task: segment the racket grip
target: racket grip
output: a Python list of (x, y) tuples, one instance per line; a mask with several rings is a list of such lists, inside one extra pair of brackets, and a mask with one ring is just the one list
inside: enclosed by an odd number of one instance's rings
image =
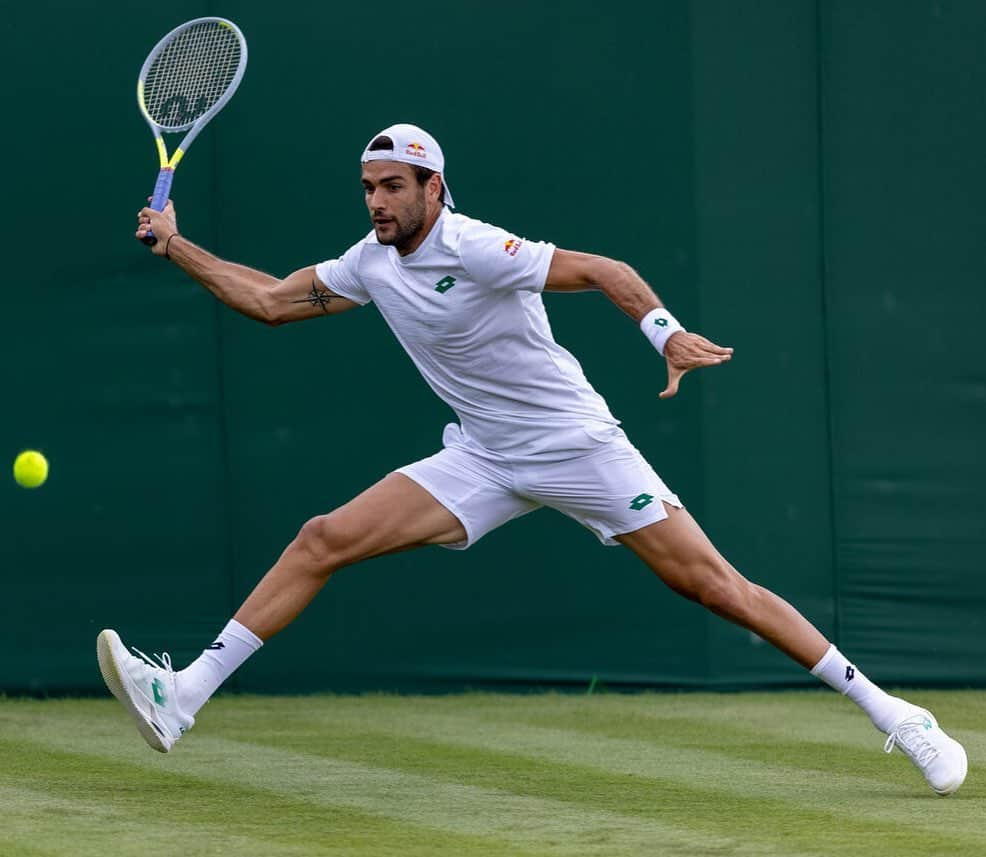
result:
[[(166, 167), (160, 171), (156, 182), (150, 206), (154, 211), (163, 211), (166, 205), (168, 200), (173, 179), (174, 171), (172, 167)], [(154, 246), (157, 242), (157, 238), (150, 230), (142, 240), (147, 246)]]

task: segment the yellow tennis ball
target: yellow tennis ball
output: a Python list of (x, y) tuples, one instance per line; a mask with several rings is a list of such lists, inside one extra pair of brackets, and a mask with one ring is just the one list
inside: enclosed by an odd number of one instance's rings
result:
[(20, 453), (14, 461), (13, 470), (15, 481), (24, 488), (35, 488), (41, 486), (47, 479), (49, 468), (48, 461), (42, 453), (34, 450), (28, 450)]

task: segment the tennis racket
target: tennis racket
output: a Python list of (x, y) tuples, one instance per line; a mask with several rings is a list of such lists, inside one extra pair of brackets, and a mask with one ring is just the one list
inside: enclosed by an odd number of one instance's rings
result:
[[(161, 212), (167, 204), (175, 170), (188, 148), (208, 122), (225, 106), (241, 82), (247, 62), (247, 46), (242, 32), (230, 21), (216, 17), (203, 17), (186, 22), (170, 32), (153, 48), (141, 68), (137, 89), (138, 104), (154, 135), (160, 161), (160, 170), (149, 207)], [(170, 158), (162, 134), (187, 132)], [(152, 246), (158, 239), (149, 232), (142, 241)]]

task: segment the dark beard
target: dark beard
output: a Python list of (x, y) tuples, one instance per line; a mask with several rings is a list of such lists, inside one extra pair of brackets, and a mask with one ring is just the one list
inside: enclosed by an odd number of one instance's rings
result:
[(426, 208), (422, 193), (421, 203), (408, 213), (406, 222), (396, 222), (397, 228), (393, 237), (386, 240), (378, 238), (379, 243), (389, 246), (394, 246), (400, 253), (414, 240), (422, 229), (425, 222)]

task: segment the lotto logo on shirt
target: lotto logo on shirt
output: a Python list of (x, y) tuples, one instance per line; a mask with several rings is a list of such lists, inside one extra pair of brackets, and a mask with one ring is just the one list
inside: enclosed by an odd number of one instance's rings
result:
[(504, 249), (508, 256), (515, 257), (523, 243), (523, 239), (511, 238), (505, 242)]
[(420, 143), (412, 142), (406, 147), (406, 154), (427, 159), (427, 154), (425, 148)]

